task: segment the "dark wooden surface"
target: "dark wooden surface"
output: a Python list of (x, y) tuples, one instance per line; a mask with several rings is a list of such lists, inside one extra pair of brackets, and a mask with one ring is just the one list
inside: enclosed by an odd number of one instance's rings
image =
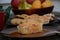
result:
[[(55, 34), (51, 36), (40, 37), (32, 38), (16, 38), (4, 37), (0, 37), (0, 40), (35, 40), (33, 39), (38, 40), (60, 40), (60, 36), (57, 34)], [(0, 35), (1, 35), (1, 34), (0, 33)]]
[(13, 38), (17, 38), (15, 37), (20, 38), (34, 38), (39, 37), (43, 37), (45, 33), (49, 32), (49, 30), (43, 30), (42, 32), (31, 34), (24, 35), (17, 32), (12, 33), (10, 34), (6, 34), (5, 36)]

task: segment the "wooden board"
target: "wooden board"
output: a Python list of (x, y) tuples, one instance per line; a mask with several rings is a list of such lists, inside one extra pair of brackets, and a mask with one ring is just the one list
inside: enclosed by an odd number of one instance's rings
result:
[(43, 30), (43, 31), (38, 33), (25, 35), (21, 34), (17, 32), (12, 33), (7, 35), (6, 36), (14, 38), (16, 37), (19, 38), (30, 38), (39, 37), (43, 37), (45, 33), (50, 32), (47, 30)]

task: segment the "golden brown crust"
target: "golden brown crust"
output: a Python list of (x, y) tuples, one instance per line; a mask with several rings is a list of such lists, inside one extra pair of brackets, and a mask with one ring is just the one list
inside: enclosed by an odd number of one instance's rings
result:
[(40, 32), (44, 29), (42, 28), (43, 24), (33, 20), (30, 21), (26, 22), (28, 23), (25, 23), (18, 25), (17, 29), (18, 27), (18, 32), (24, 34), (29, 34), (33, 33)]
[(51, 19), (52, 21), (52, 15), (54, 18), (54, 15), (52, 14), (46, 14), (42, 16), (40, 16), (36, 14), (29, 15), (29, 16), (25, 14), (21, 14), (23, 15), (16, 15), (19, 17), (23, 17), (24, 19), (19, 18), (15, 18), (11, 20), (11, 23), (14, 25), (18, 25), (17, 28), (19, 33), (24, 34), (29, 34), (33, 33), (42, 32), (43, 28), (43, 24), (48, 24)]

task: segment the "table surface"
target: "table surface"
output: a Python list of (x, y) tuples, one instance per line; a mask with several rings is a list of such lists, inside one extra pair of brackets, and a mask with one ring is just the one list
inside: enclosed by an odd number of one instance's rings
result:
[[(26, 40), (24, 39), (29, 40), (35, 39), (38, 40), (60, 40), (60, 36), (57, 34), (53, 34), (55, 35), (43, 37), (33, 38), (28, 38), (30, 39), (24, 38), (16, 38), (4, 37), (0, 37), (0, 40), (14, 40), (12, 39), (17, 40), (24, 40), (22, 39)], [(0, 35), (1, 35), (1, 34), (0, 33)]]

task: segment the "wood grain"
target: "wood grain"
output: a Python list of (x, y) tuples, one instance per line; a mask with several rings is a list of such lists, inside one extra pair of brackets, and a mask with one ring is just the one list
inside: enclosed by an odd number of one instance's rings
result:
[(16, 37), (19, 38), (31, 38), (38, 37), (42, 37), (43, 35), (44, 34), (50, 31), (47, 30), (43, 30), (43, 31), (38, 33), (25, 35), (21, 34), (17, 32), (12, 33), (6, 36), (14, 38)]

